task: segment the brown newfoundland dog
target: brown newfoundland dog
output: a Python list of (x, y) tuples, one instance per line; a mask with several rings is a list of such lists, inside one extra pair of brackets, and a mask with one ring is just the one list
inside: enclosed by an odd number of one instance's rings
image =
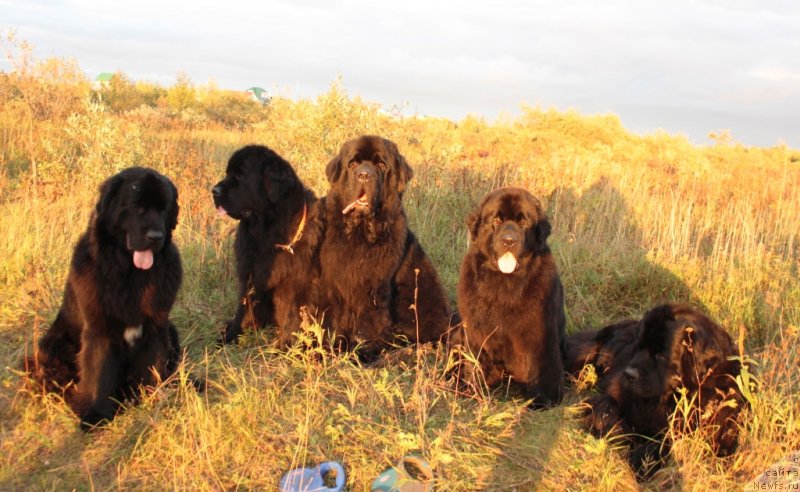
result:
[(239, 288), (239, 298), (234, 319), (226, 322), (221, 343), (236, 342), (244, 326), (259, 328), (268, 325), (277, 325), (279, 346), (284, 347), (292, 341), (292, 334), (299, 329), (301, 320), (300, 307), (315, 305), (315, 283), (319, 275), (319, 249), (323, 226), (320, 203), (312, 191), (307, 188), (298, 177), (290, 164), (269, 148), (258, 145), (250, 145), (237, 150), (231, 157), (227, 165), (225, 178), (212, 188), (213, 199), (219, 213), (239, 221), (234, 247), (236, 257)]
[(425, 342), (437, 340), (449, 327), (449, 303), (433, 266), (414, 235), (409, 229), (402, 203), (403, 192), (413, 175), (412, 170), (393, 142), (376, 136), (363, 136), (345, 143), (338, 154), (327, 165), (326, 172), (331, 188), (325, 199), (326, 215), (326, 230), (320, 254), (324, 295), (329, 310), (325, 312), (335, 331), (335, 345), (346, 347), (361, 345), (363, 357), (370, 358), (398, 336), (407, 340)]
[(561, 400), (563, 371), (561, 346), (564, 338), (565, 319), (562, 287), (553, 257), (546, 242), (551, 226), (538, 200), (525, 190), (518, 188), (502, 188), (486, 195), (478, 208), (467, 219), (471, 243), (462, 263), (457, 293), (459, 310), (463, 320), (463, 329), (456, 340), (475, 355), (480, 363), (486, 383), (496, 387), (508, 376), (527, 398), (532, 398), (534, 407), (550, 405)]
[(138, 167), (127, 169), (105, 181), (100, 188), (100, 197), (86, 231), (75, 246), (62, 304), (55, 321), (40, 341), (35, 356), (26, 360), (26, 365), (33, 378), (50, 390), (63, 390), (67, 401), (79, 417), (84, 431), (113, 418), (122, 399), (135, 399), (140, 386), (150, 387), (171, 374), (177, 366), (180, 351), (177, 330), (168, 318), (183, 277), (181, 259), (171, 237), (178, 215), (177, 190), (170, 180), (153, 170)]
[[(647, 478), (661, 466), (669, 451), (670, 443), (666, 438), (671, 416), (675, 416), (672, 430), (695, 429), (699, 426), (708, 426), (713, 451), (722, 457), (736, 450), (738, 435), (737, 415), (747, 404), (736, 382), (741, 368), (739, 360), (730, 358), (736, 353), (730, 336), (707, 316), (688, 306), (676, 304), (667, 304), (652, 309), (640, 320), (625, 320), (596, 331), (581, 332), (568, 338), (565, 364), (569, 372), (577, 375), (585, 364), (593, 364), (599, 377), (598, 384), (599, 394), (588, 399), (584, 419), (585, 426), (596, 436), (614, 435), (625, 436), (631, 447), (627, 458), (639, 478)], [(675, 412), (676, 402), (684, 391), (691, 410)]]

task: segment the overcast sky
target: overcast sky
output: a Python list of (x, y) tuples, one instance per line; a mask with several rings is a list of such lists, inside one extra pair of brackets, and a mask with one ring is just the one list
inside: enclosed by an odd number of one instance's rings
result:
[(18, 38), (32, 43), (36, 58), (74, 57), (89, 76), (121, 70), (134, 79), (171, 85), (182, 70), (198, 85), (213, 79), (220, 87), (238, 89), (258, 86), (294, 98), (317, 97), (341, 74), (346, 92), (383, 105), (407, 105), (405, 112), (460, 118), (471, 113), (494, 119), (501, 113), (518, 114), (522, 103), (562, 109), (574, 108), (585, 114), (616, 113), (629, 130), (644, 134), (660, 129), (688, 136), (694, 143), (707, 143), (708, 132), (729, 128), (734, 139), (746, 144), (768, 146), (783, 142), (800, 149), (800, 0), (723, 0), (654, 2), (646, 0), (473, 2), (468, 0), (338, 1), (310, 0), (246, 1), (196, 0), (192, 2), (88, 0), (0, 0), (0, 29), (16, 28)]

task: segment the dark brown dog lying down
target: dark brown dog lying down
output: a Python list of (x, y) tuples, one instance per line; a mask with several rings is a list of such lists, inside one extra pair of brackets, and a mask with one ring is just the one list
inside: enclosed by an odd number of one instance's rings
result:
[(554, 260), (546, 241), (551, 231), (551, 226), (538, 200), (525, 190), (517, 188), (504, 188), (489, 193), (467, 220), (471, 243), (462, 264), (458, 286), (458, 304), (464, 328), (454, 339), (477, 357), (488, 386), (499, 386), (507, 376), (538, 407), (557, 403), (562, 397), (562, 345), (565, 321), (562, 287)]
[(740, 373), (740, 361), (728, 359), (736, 354), (730, 336), (706, 315), (686, 305), (668, 304), (651, 309), (641, 320), (625, 320), (598, 330), (578, 333), (568, 338), (565, 365), (570, 373), (577, 375), (586, 364), (593, 364), (599, 377), (598, 386), (599, 394), (588, 399), (583, 421), (590, 431), (597, 436), (614, 435), (626, 436), (630, 445), (629, 462), (640, 478), (647, 478), (661, 466), (669, 451), (670, 443), (666, 437), (670, 417), (676, 409), (676, 399), (683, 389), (694, 406), (687, 419), (677, 413), (677, 428), (695, 429), (700, 425), (709, 427), (712, 450), (722, 457), (735, 451), (738, 439), (738, 415), (747, 404), (735, 379)]

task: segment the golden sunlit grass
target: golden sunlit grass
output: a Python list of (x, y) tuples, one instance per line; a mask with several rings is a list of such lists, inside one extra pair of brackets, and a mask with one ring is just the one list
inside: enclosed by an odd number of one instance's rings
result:
[[(465, 217), (487, 190), (504, 185), (523, 186), (542, 199), (553, 224), (552, 246), (565, 288), (569, 332), (598, 327), (623, 316), (638, 316), (658, 302), (685, 301), (701, 307), (735, 334), (744, 326), (748, 354), (761, 364), (755, 370), (762, 386), (744, 422), (740, 451), (729, 459), (712, 458), (700, 434), (683, 437), (674, 445), (674, 463), (646, 485), (654, 489), (738, 489), (791, 451), (800, 449), (800, 282), (798, 278), (800, 238), (800, 152), (786, 147), (746, 148), (720, 133), (711, 147), (692, 146), (685, 138), (661, 133), (642, 137), (628, 133), (617, 118), (523, 107), (522, 116), (492, 122), (470, 117), (459, 122), (419, 117), (392, 119), (358, 98), (349, 98), (338, 83), (314, 102), (276, 98), (266, 107), (254, 107), (212, 86), (196, 88), (184, 79), (172, 88), (124, 85), (94, 93), (74, 63), (52, 60), (36, 63), (11, 39), (16, 72), (0, 74), (0, 359), (0, 489), (275, 489), (282, 473), (290, 468), (332, 459), (345, 463), (350, 490), (366, 490), (374, 477), (409, 451), (419, 452), (433, 464), (438, 490), (633, 489), (636, 483), (614, 441), (595, 439), (578, 427), (572, 407), (590, 391), (571, 388), (562, 406), (532, 414), (520, 400), (481, 387), (463, 395), (445, 375), (451, 362), (440, 348), (402, 349), (375, 367), (363, 368), (346, 355), (330, 355), (313, 348), (314, 324), (288, 353), (274, 349), (272, 331), (247, 335), (240, 347), (213, 348), (221, 322), (233, 313), (236, 293), (232, 243), (233, 222), (216, 218), (208, 190), (222, 176), (228, 156), (242, 144), (267, 144), (293, 163), (301, 177), (321, 196), (328, 189), (323, 167), (345, 139), (372, 132), (394, 140), (416, 172), (404, 199), (410, 221), (452, 297), (466, 244)], [(72, 248), (88, 221), (100, 181), (131, 164), (150, 166), (169, 176), (178, 186), (181, 211), (176, 237), (187, 273), (173, 315), (188, 356), (176, 377), (99, 432), (86, 436), (58, 396), (33, 393), (16, 369), (22, 356), (52, 321), (60, 303)], [(198, 395), (186, 378), (206, 378), (209, 390)], [(142, 105), (128, 109), (133, 93)]]

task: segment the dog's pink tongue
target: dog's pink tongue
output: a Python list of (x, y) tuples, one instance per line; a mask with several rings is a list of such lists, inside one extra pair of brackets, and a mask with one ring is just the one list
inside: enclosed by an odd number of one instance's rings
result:
[(152, 267), (154, 261), (153, 254), (151, 250), (146, 250), (144, 251), (134, 251), (133, 256), (133, 261), (135, 266), (140, 269), (147, 270)]
[(517, 260), (513, 254), (507, 251), (502, 257), (498, 259), (498, 266), (501, 272), (508, 274), (514, 272), (517, 266)]
[(217, 212), (219, 216), (223, 216), (227, 215), (227, 211), (221, 206), (220, 205), (217, 209)]

